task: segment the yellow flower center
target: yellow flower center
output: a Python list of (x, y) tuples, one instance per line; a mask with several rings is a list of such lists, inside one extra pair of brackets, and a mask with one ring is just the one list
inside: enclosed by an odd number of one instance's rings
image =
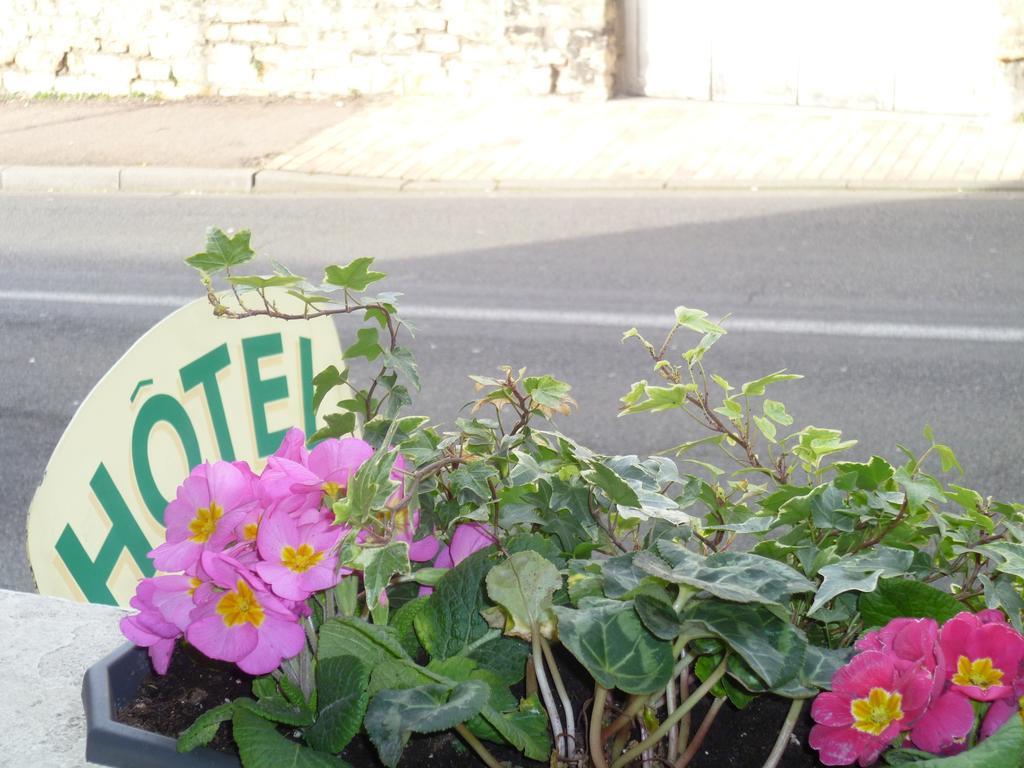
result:
[(897, 692), (890, 692), (884, 689), (876, 687), (870, 690), (868, 697), (852, 700), (850, 712), (854, 719), (853, 726), (856, 730), (876, 736), (880, 735), (894, 722), (901, 720), (904, 716), (901, 706), (903, 696)]
[(281, 560), (284, 565), (292, 571), (296, 573), (303, 573), (313, 567), (323, 559), (324, 553), (316, 551), (307, 543), (303, 543), (297, 550), (288, 545), (281, 549)]
[(988, 657), (972, 660), (962, 655), (958, 657), (957, 668), (957, 673), (953, 676), (952, 681), (955, 685), (974, 686), (984, 689), (1002, 684), (1004, 674), (1002, 670), (993, 667), (992, 659)]
[(188, 595), (193, 596), (196, 590), (203, 582), (199, 579), (191, 576), (190, 580), (190, 586), (188, 590)]
[(235, 590), (226, 593), (220, 598), (215, 610), (220, 614), (226, 626), (231, 627), (243, 624), (247, 622), (256, 627), (260, 626), (264, 620), (265, 615), (262, 607), (251, 589), (244, 580), (238, 579)]
[(258, 523), (252, 522), (254, 523), (249, 523), (243, 526), (243, 538), (247, 541), (252, 541), (256, 539), (258, 532)]
[(334, 499), (338, 498), (342, 490), (340, 484), (329, 480), (322, 485), (322, 489), (326, 495)]
[(197, 543), (203, 543), (207, 542), (216, 530), (217, 522), (223, 515), (223, 509), (215, 501), (211, 501), (208, 508), (201, 508), (197, 509), (195, 516), (189, 524), (188, 528), (192, 533), (191, 540)]

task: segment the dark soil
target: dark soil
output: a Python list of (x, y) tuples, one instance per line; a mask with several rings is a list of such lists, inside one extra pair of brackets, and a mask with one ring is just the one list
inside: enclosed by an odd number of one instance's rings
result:
[[(187, 646), (176, 649), (167, 676), (153, 675), (142, 684), (137, 697), (117, 713), (119, 722), (175, 738), (191, 724), (199, 714), (225, 701), (251, 694), (252, 677), (241, 672), (235, 665), (208, 659)], [(761, 768), (772, 748), (789, 706), (790, 701), (764, 696), (756, 699), (742, 712), (727, 704), (721, 710), (691, 768)], [(421, 768), (428, 766), (459, 768), (479, 768), (482, 764), (458, 736), (451, 732), (428, 735), (413, 735), (398, 768)], [(806, 744), (811, 724), (808, 703), (780, 763), (781, 768), (817, 768), (821, 765)], [(590, 691), (585, 685), (585, 675), (573, 659), (563, 657), (558, 661), (577, 711), (589, 708)], [(381, 768), (376, 750), (362, 733), (352, 741), (341, 755), (355, 768)], [(487, 744), (498, 760), (526, 768), (542, 768), (544, 764), (529, 761), (513, 749)], [(210, 746), (222, 752), (238, 754), (226, 723)], [(696, 731), (706, 707), (701, 704), (693, 713), (691, 731)]]

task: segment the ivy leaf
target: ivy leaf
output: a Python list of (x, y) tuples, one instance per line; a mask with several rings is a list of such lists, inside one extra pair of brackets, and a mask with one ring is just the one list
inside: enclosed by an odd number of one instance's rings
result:
[(376, 282), (386, 277), (385, 273), (368, 270), (374, 259), (370, 257), (362, 257), (356, 259), (344, 267), (335, 265), (328, 266), (325, 271), (324, 281), (331, 285), (359, 292), (364, 291), (371, 283)]
[(825, 456), (848, 449), (857, 444), (856, 440), (841, 441), (841, 432), (837, 430), (809, 426), (797, 433), (799, 439), (798, 444), (793, 447), (793, 453), (806, 464), (814, 468), (818, 467)]
[(383, 350), (379, 343), (379, 333), (377, 329), (372, 327), (365, 327), (357, 330), (357, 341), (346, 349), (344, 353), (345, 359), (355, 359), (361, 357), (365, 357), (367, 361), (371, 362), (381, 355)]
[(745, 383), (741, 387), (741, 394), (747, 396), (760, 396), (765, 394), (766, 386), (783, 381), (802, 379), (804, 376), (793, 374), (787, 374), (784, 369), (777, 372), (770, 374), (758, 379)]
[(311, 445), (328, 438), (339, 438), (353, 433), (356, 425), (356, 417), (354, 413), (349, 412), (344, 414), (333, 413), (327, 414), (323, 417), (326, 424), (318, 430), (310, 437), (308, 442)]
[(532, 398), (535, 403), (546, 408), (568, 415), (568, 405), (574, 402), (569, 395), (572, 386), (564, 382), (560, 381), (549, 375), (524, 378), (522, 383), (524, 391)]
[(641, 504), (636, 492), (628, 483), (614, 471), (602, 463), (594, 461), (587, 464), (590, 468), (581, 472), (581, 477), (587, 482), (601, 489), (613, 503), (632, 508), (639, 508)]
[(823, 579), (807, 615), (813, 615), (838, 595), (851, 591), (870, 592), (876, 589), (880, 576), (895, 577), (905, 575), (913, 560), (913, 552), (879, 545), (872, 550), (847, 557), (838, 563), (821, 568), (819, 572)]
[(402, 690), (387, 690), (375, 695), (367, 710), (363, 724), (383, 763), (390, 768), (395, 768), (412, 733), (429, 733), (452, 728), (477, 714), (487, 704), (489, 689), (486, 683), (477, 679), (458, 684), (450, 689), (446, 685), (434, 684)]
[(384, 353), (384, 364), (405, 376), (418, 392), (421, 386), (418, 368), (411, 351), (407, 348), (399, 346), (390, 351)]
[(793, 417), (787, 413), (786, 409), (783, 403), (769, 399), (763, 401), (763, 412), (765, 416), (780, 425), (785, 426), (790, 426), (793, 422)]
[(942, 502), (947, 500), (939, 484), (933, 479), (925, 475), (913, 476), (905, 465), (897, 469), (893, 477), (906, 491), (909, 512), (913, 514), (923, 507), (926, 502), (933, 499)]
[(250, 246), (250, 230), (242, 230), (232, 236), (227, 235), (223, 230), (216, 228), (210, 228), (207, 232), (206, 250), (189, 257), (185, 261), (191, 266), (209, 275), (213, 275), (222, 270), (242, 264), (252, 259), (256, 255)]
[(257, 289), (263, 289), (273, 287), (280, 287), (289, 286), (301, 281), (301, 277), (290, 275), (272, 275), (262, 276), (258, 275), (236, 276), (233, 275), (228, 277), (228, 281), (232, 284)]
[(368, 694), (367, 690), (371, 667), (355, 656), (337, 656), (318, 662), (316, 673), (319, 711), (315, 723), (305, 731), (305, 737), (310, 746), (323, 752), (340, 753), (359, 730), (368, 704)]
[(290, 740), (279, 732), (274, 724), (243, 708), (237, 708), (232, 719), (233, 736), (238, 746), (241, 759), (246, 768), (279, 768), (284, 765), (293, 768), (352, 768), (349, 764), (341, 759), (310, 748)]
[(723, 335), (727, 332), (719, 325), (711, 321), (707, 320), (707, 313), (701, 310), (688, 308), (684, 306), (677, 306), (674, 311), (677, 325), (681, 326), (702, 334), (712, 333)]
[(802, 633), (787, 621), (779, 618), (763, 605), (743, 604), (732, 604), (716, 601), (697, 601), (688, 605), (682, 612), (683, 632), (715, 636), (728, 644), (770, 688), (779, 687), (796, 678), (801, 671), (807, 646), (807, 642)]
[(775, 425), (772, 421), (765, 417), (754, 415), (753, 419), (758, 429), (766, 439), (773, 443), (776, 443), (776, 429)]
[(313, 412), (316, 413), (319, 409), (322, 402), (328, 392), (335, 387), (346, 383), (348, 378), (348, 370), (346, 369), (339, 371), (336, 366), (332, 365), (326, 368), (316, 375), (312, 381), (314, 389), (313, 398)]
[[(473, 461), (460, 466), (449, 475), (449, 479), (451, 487), (461, 501), (489, 501), (491, 497), (490, 487), (487, 481), (498, 477), (498, 471), (493, 467), (484, 461)], [(471, 496), (467, 497), (467, 491)]]
[(226, 702), (201, 714), (177, 739), (176, 748), (178, 752), (188, 752), (198, 747), (207, 745), (215, 737), (221, 723), (232, 719), (234, 711), (234, 702)]
[(382, 547), (363, 548), (355, 560), (355, 565), (363, 572), (367, 606), (376, 606), (380, 604), (380, 595), (390, 583), (391, 578), (394, 574), (407, 575), (412, 571), (409, 559), (409, 544), (404, 541), (394, 541)]
[(535, 628), (543, 634), (550, 637), (554, 629), (554, 618), (552, 612), (552, 599), (555, 593), (562, 585), (562, 579), (556, 567), (549, 561), (533, 550), (525, 550), (513, 554), (488, 572), (486, 578), (487, 591), (490, 598), (504, 609), (507, 615), (505, 634), (511, 636), (529, 640)]
[(962, 610), (963, 606), (951, 595), (922, 582), (898, 578), (881, 579), (875, 590), (861, 595), (858, 605), (865, 628), (883, 626), (893, 619), (899, 617), (931, 618), (942, 624)]
[(664, 687), (672, 675), (674, 660), (671, 644), (658, 639), (644, 627), (630, 603), (596, 598), (583, 598), (578, 609), (555, 606), (560, 640), (598, 682), (609, 689), (616, 688), (629, 693), (642, 694), (651, 693)]

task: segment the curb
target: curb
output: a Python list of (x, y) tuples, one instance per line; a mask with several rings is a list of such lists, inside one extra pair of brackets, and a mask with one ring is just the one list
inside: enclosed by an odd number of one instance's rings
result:
[(92, 193), (105, 192), (195, 194), (305, 194), (371, 192), (445, 193), (472, 194), (503, 192), (518, 193), (614, 192), (623, 193), (685, 192), (834, 191), (963, 193), (968, 192), (1024, 192), (1024, 181), (1002, 180), (869, 180), (865, 179), (809, 180), (735, 179), (719, 180), (636, 178), (612, 179), (541, 179), (419, 180), (361, 177), (267, 169), (132, 166), (128, 167), (84, 166), (37, 166), (11, 165), (0, 168), (0, 192)]

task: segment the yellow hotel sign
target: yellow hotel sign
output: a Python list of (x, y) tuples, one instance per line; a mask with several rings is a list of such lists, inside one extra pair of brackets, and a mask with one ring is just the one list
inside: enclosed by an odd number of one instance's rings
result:
[[(299, 426), (309, 435), (318, 428), (312, 409), (312, 378), (319, 370), (342, 359), (340, 343), (331, 318), (289, 322), (264, 318), (232, 320), (214, 318), (208, 301), (200, 299), (171, 314), (141, 337), (100, 381), (79, 408), (54, 451), (28, 513), (28, 554), (40, 593), (92, 602), (127, 605), (139, 578), (155, 573), (147, 552), (162, 541), (164, 508), (192, 467), (209, 460), (246, 460), (258, 472), (267, 456), (276, 450), (288, 427)], [(293, 299), (283, 294), (274, 296), (279, 309), (288, 310)]]

